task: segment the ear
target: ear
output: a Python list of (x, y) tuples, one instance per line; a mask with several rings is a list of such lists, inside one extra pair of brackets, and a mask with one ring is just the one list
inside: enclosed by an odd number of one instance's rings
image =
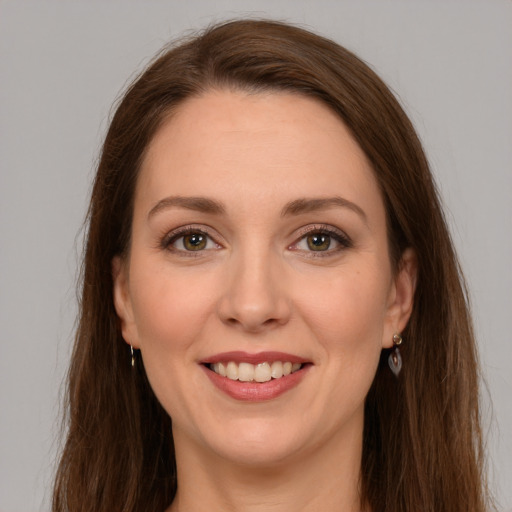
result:
[(136, 348), (140, 348), (138, 341), (138, 335), (134, 318), (129, 287), (129, 277), (128, 267), (125, 260), (119, 256), (115, 256), (112, 261), (113, 293), (114, 304), (116, 312), (120, 320), (122, 336), (126, 343)]
[(417, 278), (417, 258), (413, 248), (408, 248), (403, 253), (398, 266), (398, 270), (393, 280), (390, 292), (382, 343), (383, 348), (391, 348), (393, 345), (393, 334), (402, 332), (405, 328), (412, 312)]

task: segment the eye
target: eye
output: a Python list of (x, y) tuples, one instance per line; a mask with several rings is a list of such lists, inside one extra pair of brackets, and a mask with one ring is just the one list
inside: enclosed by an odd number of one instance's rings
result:
[(319, 253), (318, 256), (322, 253), (331, 254), (352, 246), (352, 243), (348, 237), (341, 231), (327, 226), (323, 227), (314, 226), (306, 229), (306, 233), (294, 244), (289, 248), (309, 253)]
[(210, 237), (208, 233), (198, 229), (193, 229), (187, 228), (187, 229), (171, 233), (164, 239), (163, 244), (167, 249), (177, 252), (198, 252), (206, 250), (217, 249), (221, 247)]

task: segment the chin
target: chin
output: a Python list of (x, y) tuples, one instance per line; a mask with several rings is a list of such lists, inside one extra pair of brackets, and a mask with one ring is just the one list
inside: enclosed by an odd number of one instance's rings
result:
[(303, 442), (297, 439), (291, 439), (285, 435), (276, 436), (275, 431), (270, 435), (260, 436), (256, 435), (246, 436), (239, 436), (236, 441), (228, 446), (219, 446), (217, 452), (223, 459), (228, 460), (235, 464), (256, 469), (265, 468), (269, 468), (289, 463), (302, 452), (305, 447)]
[(285, 426), (286, 420), (281, 417), (272, 419), (268, 418), (246, 418), (232, 419), (219, 425), (215, 420), (203, 423), (211, 427), (206, 431), (196, 430), (195, 435), (187, 440), (183, 439), (182, 434), (186, 435), (184, 431), (178, 429), (174, 433), (176, 446), (183, 442), (190, 447), (190, 443), (195, 444), (201, 457), (209, 457), (245, 467), (260, 468), (268, 468), (289, 462), (307, 449), (308, 439), (307, 431), (302, 423), (294, 419), (292, 425)]

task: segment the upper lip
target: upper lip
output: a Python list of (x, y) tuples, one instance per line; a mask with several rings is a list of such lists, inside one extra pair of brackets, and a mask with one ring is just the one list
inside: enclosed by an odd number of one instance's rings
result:
[(299, 356), (282, 352), (274, 351), (267, 351), (255, 353), (250, 353), (242, 351), (231, 351), (216, 354), (209, 357), (200, 362), (203, 364), (212, 364), (222, 362), (228, 362), (233, 361), (237, 363), (245, 362), (246, 363), (256, 364), (266, 362), (270, 363), (276, 361), (306, 364), (309, 361)]

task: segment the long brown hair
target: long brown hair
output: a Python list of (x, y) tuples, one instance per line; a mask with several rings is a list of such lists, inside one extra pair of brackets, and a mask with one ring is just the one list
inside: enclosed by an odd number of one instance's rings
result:
[(131, 369), (129, 349), (122, 339), (113, 303), (111, 263), (114, 256), (126, 254), (129, 247), (135, 184), (144, 154), (157, 129), (182, 101), (216, 87), (252, 91), (288, 91), (319, 99), (340, 116), (370, 160), (386, 206), (392, 261), (396, 267), (405, 248), (413, 247), (418, 259), (418, 276), (413, 313), (403, 335), (403, 371), (396, 380), (385, 365), (385, 352), (365, 405), (364, 445), (361, 473), (361, 500), (374, 511), (479, 512), (486, 510), (481, 433), (479, 422), (477, 356), (462, 275), (455, 255), (425, 155), (413, 127), (394, 96), (370, 68), (350, 52), (335, 43), (297, 27), (271, 21), (242, 20), (217, 25), (192, 38), (164, 50), (128, 89), (115, 112), (103, 146), (88, 213), (88, 230), (81, 279), (81, 311), (69, 374), (68, 401), (68, 433), (56, 479), (53, 502), (53, 511), (162, 511), (173, 499), (177, 487), (171, 420), (150, 389), (140, 357)]

